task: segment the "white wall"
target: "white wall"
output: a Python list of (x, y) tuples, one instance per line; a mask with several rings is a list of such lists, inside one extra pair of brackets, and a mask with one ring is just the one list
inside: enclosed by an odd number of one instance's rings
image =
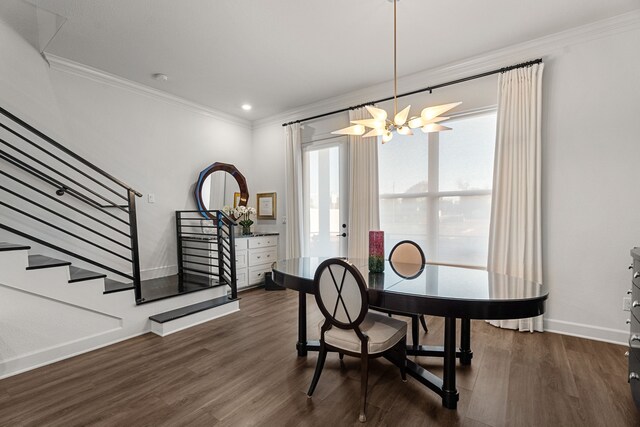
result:
[[(635, 189), (640, 151), (640, 108), (638, 104), (640, 97), (640, 15), (636, 12), (477, 57), (436, 70), (429, 70), (399, 80), (400, 92), (407, 91), (543, 56), (545, 64), (544, 85), (543, 196), (544, 280), (551, 290), (545, 318), (548, 330), (623, 343), (629, 335), (624, 320), (630, 315), (621, 310), (622, 297), (630, 286), (629, 249), (640, 244), (640, 200)], [(257, 123), (253, 135), (254, 152), (261, 154), (254, 158), (253, 179), (278, 192), (280, 208), (285, 205), (284, 188), (283, 165), (283, 131), (280, 123), (387, 96), (392, 89), (389, 83), (318, 103)], [(496, 76), (402, 100), (418, 109), (423, 106), (462, 100), (464, 110), (496, 104)], [(323, 121), (306, 123), (305, 138), (322, 138), (329, 131), (347, 125), (346, 113)], [(279, 226), (279, 231), (284, 234), (284, 226)]]
[[(5, 108), (142, 193), (146, 196), (137, 200), (139, 232), (143, 277), (163, 276), (175, 272), (176, 256), (174, 210), (194, 209), (193, 186), (200, 171), (215, 161), (234, 163), (246, 177), (251, 189), (251, 129), (249, 123), (189, 107), (115, 78), (79, 68), (54, 66), (50, 68), (36, 50), (0, 20), (0, 57), (12, 59), (0, 61), (0, 104)], [(155, 194), (156, 204), (149, 204), (146, 197), (150, 192)], [(0, 239), (15, 241), (20, 240), (5, 234)]]

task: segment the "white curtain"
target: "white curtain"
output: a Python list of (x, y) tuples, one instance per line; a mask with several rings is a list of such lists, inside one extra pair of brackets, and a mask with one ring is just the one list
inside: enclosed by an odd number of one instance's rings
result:
[[(376, 138), (368, 138), (364, 139), (360, 136), (348, 136), (349, 152), (349, 212), (348, 235), (348, 257), (353, 258), (368, 258), (368, 235), (370, 230), (379, 230), (380, 225), (379, 216), (378, 160), (378, 143)], [(349, 120), (356, 120), (370, 118), (368, 113), (363, 107), (349, 112)]]
[(287, 218), (286, 229), (286, 238), (285, 255), (287, 259), (301, 256), (303, 244), (302, 240), (303, 236), (302, 230), (303, 222), (302, 171), (302, 157), (301, 134), (300, 124), (294, 123), (285, 127), (285, 161), (286, 197), (286, 214)]
[[(496, 144), (489, 244), (488, 270), (540, 283), (542, 279), (541, 232), (541, 91), (543, 64), (537, 64), (530, 67), (520, 68), (503, 73), (499, 76)], [(528, 319), (492, 321), (493, 326), (534, 332), (543, 330), (542, 316)], [(513, 289), (506, 288), (494, 290), (512, 297), (518, 296)]]

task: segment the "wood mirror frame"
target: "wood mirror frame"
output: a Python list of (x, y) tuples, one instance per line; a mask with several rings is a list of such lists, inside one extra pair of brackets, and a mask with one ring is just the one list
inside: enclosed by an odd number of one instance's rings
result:
[[(246, 206), (249, 196), (248, 189), (245, 177), (242, 175), (234, 165), (220, 162), (215, 162), (200, 173), (195, 186), (195, 191), (194, 193), (198, 210), (206, 219), (217, 219), (207, 211), (206, 206), (202, 197), (202, 188), (207, 177), (217, 171), (221, 171), (229, 173), (233, 177), (234, 177), (238, 185), (240, 194), (240, 199), (237, 206)], [(217, 210), (221, 210), (222, 206), (217, 209)]]

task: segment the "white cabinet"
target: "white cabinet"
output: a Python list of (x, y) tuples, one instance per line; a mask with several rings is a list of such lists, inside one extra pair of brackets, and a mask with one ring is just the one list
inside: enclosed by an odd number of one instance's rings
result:
[(278, 248), (278, 236), (274, 235), (263, 236), (239, 237), (235, 239), (236, 265), (237, 286), (239, 290), (247, 287), (263, 284), (265, 273), (270, 272), (272, 263), (277, 260)]

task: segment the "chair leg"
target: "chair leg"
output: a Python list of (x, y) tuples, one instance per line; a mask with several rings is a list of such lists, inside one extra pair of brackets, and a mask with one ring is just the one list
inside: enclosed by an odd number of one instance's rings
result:
[(419, 316), (420, 322), (421, 324), (424, 330), (424, 331), (428, 333), (428, 330), (424, 314)]
[(308, 393), (308, 397), (311, 397), (316, 387), (320, 377), (326, 358), (327, 352), (324, 342), (321, 342), (315, 371)]
[(412, 346), (416, 348), (419, 344), (419, 326), (418, 321), (419, 315), (412, 315), (411, 318), (411, 322), (412, 342)]
[(365, 414), (367, 394), (368, 382), (368, 364), (369, 358), (367, 352), (362, 352), (361, 357), (361, 406), (359, 418), (359, 422), (366, 422), (366, 414)]
[(407, 382), (406, 375), (407, 362), (406, 353), (406, 340), (407, 342), (406, 335), (403, 340), (399, 341), (398, 346), (398, 350), (400, 361), (400, 368), (401, 378), (403, 382)]

